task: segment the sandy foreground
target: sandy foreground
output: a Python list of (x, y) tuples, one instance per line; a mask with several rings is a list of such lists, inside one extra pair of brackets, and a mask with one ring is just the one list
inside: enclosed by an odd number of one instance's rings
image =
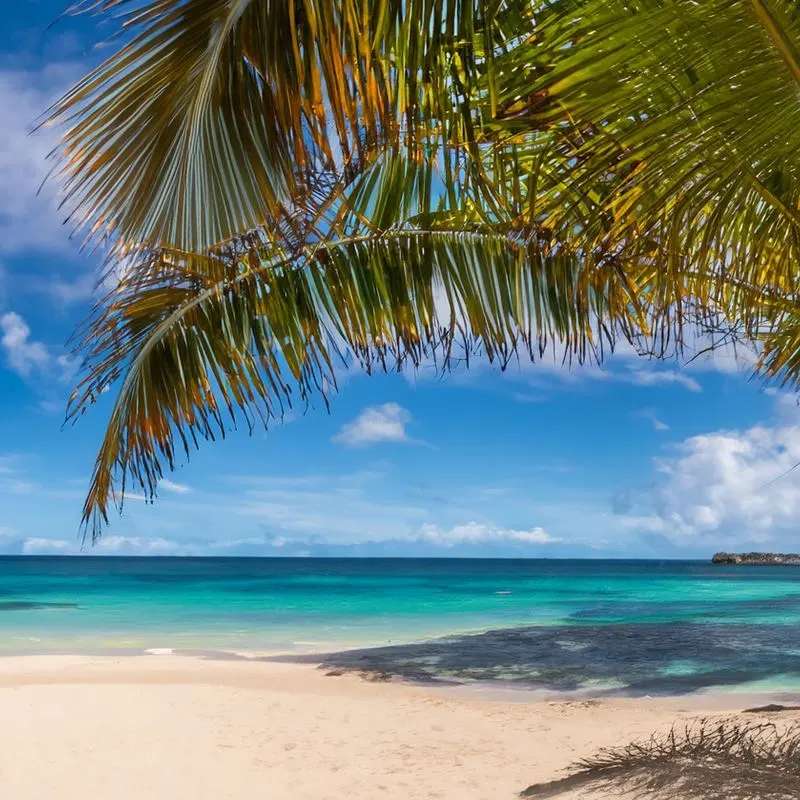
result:
[(488, 697), (475, 692), (367, 682), (353, 675), (329, 677), (313, 667), (259, 662), (216, 661), (169, 655), (134, 657), (15, 657), (0, 659), (0, 792), (1, 800), (94, 800), (165, 799), (354, 800), (437, 798), (444, 800), (510, 800), (531, 783), (558, 778), (570, 762), (599, 748), (624, 743), (693, 716), (724, 713), (743, 708), (744, 698), (735, 696), (656, 699), (614, 699), (597, 702), (546, 700), (524, 693)]

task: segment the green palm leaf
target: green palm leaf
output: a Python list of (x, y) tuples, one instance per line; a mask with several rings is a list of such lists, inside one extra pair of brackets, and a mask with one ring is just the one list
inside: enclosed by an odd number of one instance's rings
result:
[[(585, 238), (634, 255), (643, 245), (676, 301), (687, 293), (744, 325), (754, 336), (780, 321), (774, 310), (793, 298), (800, 244), (800, 93), (800, 20), (795, 3), (788, 0), (645, 0), (632, 4), (619, 0), (565, 0), (538, 32), (552, 58), (548, 74), (527, 81), (523, 71), (515, 70), (516, 80), (505, 87), (507, 93), (538, 91), (556, 99), (575, 122), (568, 182), (571, 196), (582, 196), (606, 185), (596, 212), (586, 216)], [(547, 109), (540, 115), (543, 123), (552, 118)]]
[(273, 247), (258, 246), (226, 259), (157, 253), (129, 273), (90, 319), (78, 343), (86, 358), (86, 376), (72, 398), (70, 416), (78, 416), (116, 381), (122, 382), (96, 465), (83, 516), (94, 536), (99, 534), (114, 497), (121, 501), (131, 480), (153, 497), (161, 474), (201, 440), (224, 436), (230, 425), (243, 421), (247, 426), (279, 418), (288, 406), (307, 404), (314, 392), (326, 397), (337, 385), (332, 353), (348, 354), (366, 371), (434, 361), (440, 370), (478, 350), (503, 366), (521, 349), (533, 358), (553, 346), (562, 347), (564, 358), (580, 360), (596, 357), (621, 334), (630, 340), (641, 312), (624, 277), (618, 270), (586, 261), (567, 249), (540, 245), (535, 238), (489, 232), (431, 231), (403, 229), (326, 242), (291, 257)]
[(72, 11), (121, 12), (127, 44), (69, 91), (52, 109), (50, 120), (69, 124), (60, 152), (67, 204), (73, 208), (78, 223), (128, 249), (163, 245), (200, 253), (271, 221), (307, 198), (325, 172), (349, 178), (376, 149), (400, 145), (422, 152), (447, 144), (451, 155), (476, 144), (485, 107), (497, 104), (493, 60), (534, 24), (528, 6), (520, 0), (313, 0), (290, 2), (270, 0), (148, 0), (85, 0)]
[(791, 324), (798, 240), (798, 177), (792, 161), (800, 130), (794, 48), (799, 26), (788, 0), (639, 0), (555, 0), (532, 5), (518, 0), (316, 0), (280, 4), (270, 0), (96, 0), (76, 10), (122, 11), (129, 42), (56, 104), (52, 119), (70, 121), (61, 153), (68, 198), (81, 223), (109, 236), (117, 253), (134, 251), (138, 264), (99, 306), (77, 342), (87, 364), (69, 412), (77, 417), (112, 385), (120, 385), (83, 514), (94, 537), (131, 480), (153, 497), (161, 474), (201, 440), (224, 436), (230, 425), (271, 421), (289, 405), (335, 390), (337, 353), (368, 370), (434, 361), (442, 370), (478, 349), (504, 366), (519, 350), (534, 358), (555, 345), (571, 360), (597, 358), (620, 337), (657, 353), (680, 345), (684, 323), (727, 325), (755, 336)]

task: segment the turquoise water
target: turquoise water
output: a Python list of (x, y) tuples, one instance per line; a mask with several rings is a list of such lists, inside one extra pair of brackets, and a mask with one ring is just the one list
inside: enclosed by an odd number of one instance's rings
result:
[(598, 682), (604, 685), (654, 682), (668, 691), (755, 681), (800, 685), (800, 568), (725, 567), (695, 562), (498, 560), (42, 558), (0, 557), (0, 653), (141, 651), (156, 648), (303, 653), (370, 647), (383, 648), (358, 655), (362, 664), (411, 677), (517, 681), (566, 688)]

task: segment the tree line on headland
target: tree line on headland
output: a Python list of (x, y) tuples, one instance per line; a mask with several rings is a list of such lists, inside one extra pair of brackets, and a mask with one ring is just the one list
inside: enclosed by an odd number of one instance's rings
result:
[(796, 565), (800, 566), (800, 554), (794, 554), (763, 552), (735, 553), (719, 552), (712, 557), (712, 564), (773, 565)]

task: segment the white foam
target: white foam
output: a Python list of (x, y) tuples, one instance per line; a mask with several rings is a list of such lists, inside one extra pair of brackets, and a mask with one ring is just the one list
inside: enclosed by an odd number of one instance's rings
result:
[(172, 655), (174, 652), (173, 648), (152, 648), (144, 650), (145, 654), (152, 655)]

